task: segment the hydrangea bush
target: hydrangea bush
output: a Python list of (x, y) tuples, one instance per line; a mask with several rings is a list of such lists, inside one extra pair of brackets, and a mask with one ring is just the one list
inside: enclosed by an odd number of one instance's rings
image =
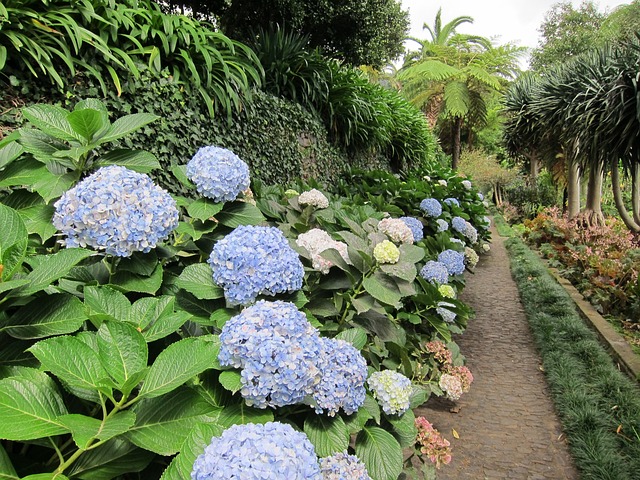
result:
[(356, 456), (350, 455), (346, 452), (340, 452), (327, 457), (320, 459), (320, 466), (323, 480), (371, 480), (367, 472), (366, 467)]
[(199, 455), (194, 463), (191, 475), (191, 480), (227, 480), (231, 479), (264, 480), (298, 479), (303, 480), (322, 480), (319, 464), (313, 446), (305, 434), (294, 430), (290, 425), (276, 422), (269, 422), (265, 424), (255, 424), (235, 425), (224, 431), (220, 437), (213, 437), (203, 453)]
[[(241, 163), (209, 148), (197, 153), (189, 164), (158, 173), (163, 178), (173, 173), (185, 192), (196, 187), (206, 198), (170, 197), (152, 184), (158, 162), (143, 152), (109, 151), (98, 140), (122, 137), (122, 122), (111, 124), (105, 108), (96, 101), (83, 101), (73, 113), (51, 105), (30, 109), (26, 118), (55, 119), (61, 139), (40, 130), (33, 136), (51, 147), (55, 157), (45, 152), (24, 154), (14, 142), (26, 129), (0, 142), (3, 182), (13, 185), (1, 193), (0, 218), (10, 235), (0, 236), (3, 333), (17, 348), (0, 349), (0, 363), (13, 365), (0, 373), (0, 397), (15, 403), (0, 402), (0, 412), (11, 407), (13, 422), (0, 422), (0, 436), (16, 447), (0, 452), (6, 472), (17, 479), (32, 474), (72, 478), (83, 468), (102, 478), (159, 478), (159, 465), (168, 465), (163, 478), (229, 478), (267, 478), (318, 478), (341, 475), (382, 480), (402, 474), (403, 451), (416, 436), (411, 408), (422, 404), (430, 394), (443, 394), (440, 381), (466, 389), (473, 379), (457, 353), (447, 367), (423, 348), (425, 342), (441, 340), (455, 353), (451, 335), (463, 331), (471, 310), (454, 295), (464, 288), (464, 276), (450, 275), (445, 264), (433, 275), (433, 259), (460, 240), (471, 246), (470, 229), (438, 231), (438, 221), (450, 222), (452, 209), (474, 229), (486, 214), (473, 188), (468, 191), (453, 172), (433, 171), (395, 176), (374, 171), (348, 180), (349, 192), (324, 195), (313, 182), (286, 186), (253, 185), (255, 204), (243, 190), (249, 184)], [(364, 428), (378, 439), (386, 457), (383, 469), (361, 434)], [(292, 247), (297, 240), (319, 272), (304, 267)], [(146, 125), (154, 116), (135, 114), (126, 119), (127, 125)], [(114, 437), (91, 436), (106, 417)], [(436, 218), (419, 207), (424, 198), (441, 207)], [(11, 172), (47, 178), (28, 186)], [(476, 232), (479, 245), (487, 244), (488, 233), (481, 227)], [(55, 158), (57, 177), (41, 166)], [(454, 313), (455, 321), (447, 323), (438, 308)], [(442, 207), (445, 198), (457, 198), (458, 206)], [(132, 166), (137, 172), (107, 165), (119, 162)], [(216, 168), (212, 160), (227, 158), (228, 164)], [(69, 248), (59, 250), (57, 231)], [(402, 373), (376, 369), (398, 365)], [(97, 256), (93, 249), (111, 253)]]
[(115, 165), (101, 168), (64, 193), (54, 205), (55, 209), (53, 224), (65, 237), (63, 241), (66, 247), (91, 247), (109, 254), (121, 257), (131, 256), (134, 252), (148, 252), (168, 236), (178, 225), (178, 212), (175, 200), (162, 188), (154, 184), (148, 175), (138, 173), (121, 166)]
[(227, 202), (235, 200), (240, 193), (248, 189), (250, 185), (249, 166), (230, 150), (214, 146), (207, 146), (199, 149), (187, 164), (186, 171), (188, 177), (196, 186), (198, 193), (217, 202)]
[(304, 268), (297, 253), (289, 245), (281, 231), (274, 227), (248, 226), (240, 226), (214, 245), (208, 261), (212, 269), (214, 282), (224, 288), (225, 298), (232, 304), (247, 304), (255, 300), (258, 295), (274, 295), (285, 292), (295, 291), (301, 288), (304, 275)]

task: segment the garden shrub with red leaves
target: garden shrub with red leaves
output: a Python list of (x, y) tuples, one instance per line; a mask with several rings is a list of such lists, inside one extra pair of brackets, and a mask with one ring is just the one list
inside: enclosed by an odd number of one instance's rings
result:
[(569, 220), (557, 207), (546, 210), (533, 219), (525, 221), (525, 238), (540, 249), (544, 256), (550, 260), (552, 264), (560, 269), (562, 274), (572, 282), (599, 312), (637, 321), (640, 310), (640, 287), (638, 283), (638, 272), (640, 272), (640, 249), (639, 238), (631, 233), (619, 219), (609, 217), (604, 226), (587, 228), (575, 220)]

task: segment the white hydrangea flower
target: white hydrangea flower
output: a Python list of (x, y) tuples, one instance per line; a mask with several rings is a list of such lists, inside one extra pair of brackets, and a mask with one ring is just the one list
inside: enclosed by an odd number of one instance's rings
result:
[(301, 234), (296, 241), (297, 245), (307, 250), (311, 256), (313, 268), (324, 274), (328, 273), (333, 264), (330, 260), (326, 259), (320, 255), (324, 251), (332, 248), (338, 251), (341, 256), (346, 263), (351, 264), (348, 254), (347, 245), (343, 242), (334, 240), (326, 231), (316, 228), (314, 228), (305, 233)]
[(468, 264), (471, 268), (475, 268), (479, 260), (479, 257), (477, 253), (473, 249), (469, 247), (465, 247), (465, 257)]
[(444, 187), (447, 187), (448, 185), (447, 181), (442, 179), (440, 180), (438, 180), (438, 184)]
[(298, 198), (298, 203), (301, 205), (311, 205), (317, 208), (322, 209), (329, 207), (329, 200), (323, 193), (316, 189), (312, 189), (302, 193)]
[(385, 218), (378, 223), (378, 230), (388, 236), (394, 243), (404, 243), (409, 244), (414, 242), (413, 234), (411, 230), (403, 220), (391, 218)]
[(482, 245), (482, 248), (485, 253), (486, 253), (490, 251), (490, 245), (487, 243), (486, 243)]
[(465, 189), (470, 190), (472, 187), (472, 183), (468, 180), (464, 180), (461, 182)]

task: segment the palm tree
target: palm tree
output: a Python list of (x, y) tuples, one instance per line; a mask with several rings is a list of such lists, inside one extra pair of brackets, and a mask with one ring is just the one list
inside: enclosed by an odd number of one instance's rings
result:
[(500, 91), (516, 70), (518, 57), (523, 53), (523, 49), (511, 46), (491, 47), (489, 40), (486, 46), (478, 42), (470, 43), (457, 42), (455, 35), (450, 38), (452, 45), (429, 44), (429, 55), (425, 55), (420, 58), (410, 57), (398, 74), (404, 93), (411, 102), (427, 113), (445, 120), (451, 125), (451, 136), (452, 168), (457, 169), (460, 156), (462, 127), (465, 119), (470, 126), (482, 126), (486, 121), (487, 107), (485, 101), (486, 95), (492, 92)]

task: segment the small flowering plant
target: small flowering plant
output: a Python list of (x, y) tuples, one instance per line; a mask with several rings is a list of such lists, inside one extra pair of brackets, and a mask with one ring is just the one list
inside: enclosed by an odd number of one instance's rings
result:
[(250, 184), (249, 171), (248, 165), (230, 150), (215, 146), (207, 146), (199, 149), (188, 163), (186, 169), (187, 176), (196, 186), (198, 193), (216, 202), (227, 202), (235, 200), (240, 193), (248, 189)]
[(281, 231), (274, 227), (248, 226), (240, 226), (214, 245), (208, 261), (211, 266), (214, 282), (224, 288), (225, 298), (232, 305), (252, 303), (258, 295), (274, 295), (279, 293), (295, 291), (301, 289), (304, 270), (298, 254), (291, 248)]

